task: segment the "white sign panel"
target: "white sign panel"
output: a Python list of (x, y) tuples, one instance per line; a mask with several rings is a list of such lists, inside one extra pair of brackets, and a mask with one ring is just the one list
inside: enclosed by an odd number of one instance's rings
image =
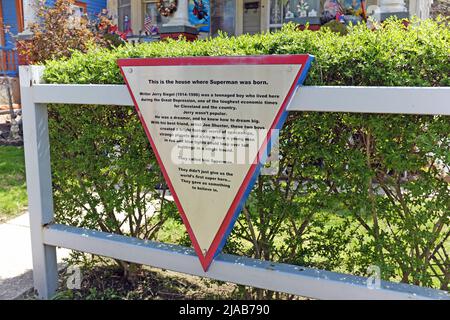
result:
[(305, 55), (286, 56), (174, 58), (176, 59), (119, 59), (119, 64), (133, 98), (136, 107), (166, 180), (173, 195), (203, 267), (206, 270), (225, 242), (259, 171), (260, 165), (264, 158), (273, 133), (282, 123), (286, 114), (287, 103), (306, 71), (311, 56)]

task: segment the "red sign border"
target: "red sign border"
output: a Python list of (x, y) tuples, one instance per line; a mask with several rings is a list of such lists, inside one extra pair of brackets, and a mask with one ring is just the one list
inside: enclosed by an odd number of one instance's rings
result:
[[(313, 57), (307, 54), (300, 54), (296, 55), (263, 55), (257, 56), (197, 57), (153, 58), (132, 58), (118, 59), (117, 62), (130, 94), (141, 122), (145, 131), (167, 184), (173, 196), (181, 216), (204, 271), (206, 272), (215, 256), (221, 250), (248, 195), (260, 170), (261, 163), (266, 153), (267, 147), (270, 143), (272, 129), (280, 128), (285, 119), (287, 106), (295, 90), (303, 82)], [(171, 182), (151, 136), (123, 70), (124, 67), (150, 66), (185, 66), (190, 65), (194, 66), (207, 65), (241, 65), (301, 64), (301, 67), (273, 122), (255, 160), (251, 165), (248, 172), (231, 205), (206, 255), (204, 255), (199, 245)]]

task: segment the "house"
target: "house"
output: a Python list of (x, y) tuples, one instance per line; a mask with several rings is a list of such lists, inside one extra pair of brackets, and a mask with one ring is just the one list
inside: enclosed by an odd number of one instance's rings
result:
[[(0, 76), (4, 75), (13, 76), (17, 76), (17, 54), (15, 50), (14, 36), (15, 36), (23, 32), (28, 22), (35, 21), (36, 9), (35, 5), (36, 1), (30, 0), (0, 0), (0, 50), (2, 54), (0, 58)], [(90, 16), (94, 16), (99, 13), (102, 9), (106, 8), (106, 0), (84, 0), (80, 1), (75, 1), (75, 9), (79, 9), (81, 13), (86, 13)], [(52, 6), (56, 0), (47, 0), (46, 5)]]
[[(341, 18), (354, 22), (360, 19), (363, 6), (367, 15), (372, 15), (379, 20), (383, 20), (392, 15), (402, 18), (417, 16), (421, 18), (428, 18), (432, 0), (339, 0), (339, 4), (337, 0), (177, 0), (108, 0), (108, 10), (121, 31), (130, 31), (135, 35), (147, 33), (151, 30), (157, 30), (163, 33), (185, 34), (192, 26), (203, 36), (216, 35), (219, 30), (224, 31), (231, 35), (235, 35), (280, 29), (283, 24), (292, 21), (304, 25), (308, 23), (312, 29), (317, 29), (325, 22), (336, 16), (336, 12), (340, 3), (347, 13)], [(176, 4), (176, 12), (170, 9)]]
[[(106, 7), (114, 23), (118, 25), (120, 31), (128, 33), (130, 37), (144, 35), (154, 35), (169, 36), (177, 38), (179, 34), (196, 37), (215, 36), (220, 30), (232, 35), (260, 32), (279, 29), (285, 23), (291, 21), (304, 25), (308, 23), (312, 29), (317, 28), (327, 20), (335, 16), (339, 1), (351, 15), (344, 15), (343, 19), (357, 21), (363, 7), (368, 14), (382, 20), (391, 15), (395, 15), (401, 18), (416, 15), (422, 18), (428, 18), (432, 0), (177, 0), (78, 0), (74, 2), (76, 8), (92, 17), (99, 13)], [(12, 36), (22, 33), (28, 23), (36, 20), (35, 0), (0, 0), (0, 75), (17, 76), (17, 55), (14, 49), (14, 40)], [(54, 4), (56, 0), (46, 0), (46, 4), (50, 6)]]

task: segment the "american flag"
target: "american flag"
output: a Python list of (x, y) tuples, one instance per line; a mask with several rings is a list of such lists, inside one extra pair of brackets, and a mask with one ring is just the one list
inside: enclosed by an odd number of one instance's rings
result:
[(144, 29), (146, 33), (150, 34), (152, 29), (152, 21), (150, 17), (151, 16), (146, 15), (145, 19), (144, 20)]

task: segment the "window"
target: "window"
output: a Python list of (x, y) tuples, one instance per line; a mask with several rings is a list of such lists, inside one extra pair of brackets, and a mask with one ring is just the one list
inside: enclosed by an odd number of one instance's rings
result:
[(159, 12), (157, 7), (158, 1), (156, 0), (151, 0), (149, 1), (145, 1), (143, 4), (144, 8), (143, 13), (144, 15), (142, 20), (143, 22), (142, 30), (145, 32), (146, 31), (146, 17), (150, 18), (149, 26), (147, 29), (150, 29), (151, 34), (155, 33), (160, 29), (162, 25), (168, 22), (169, 18), (162, 16)]
[(123, 32), (127, 32), (131, 30), (131, 0), (118, 0), (118, 24), (119, 31)]
[[(330, 20), (334, 20), (338, 12), (343, 15), (342, 20), (347, 23), (351, 22), (356, 23), (361, 20), (361, 0), (270, 0), (269, 21), (270, 30), (280, 29), (282, 24), (291, 21), (301, 24), (305, 24), (308, 22), (311, 24), (322, 24)], [(399, 18), (405, 18), (409, 15), (407, 13), (408, 1), (396, 0), (391, 3), (385, 3), (384, 13), (380, 15), (380, 6), (382, 9), (383, 3), (378, 6), (379, 0), (365, 0), (365, 6), (366, 14), (369, 16), (373, 15), (377, 20), (384, 20), (391, 15), (395, 15)]]
[(236, 0), (211, 0), (210, 11), (211, 9), (211, 34), (216, 36), (219, 30), (227, 33), (231, 35), (235, 35), (235, 27), (236, 5)]
[(269, 22), (271, 30), (275, 29), (280, 28), (283, 23), (287, 22), (292, 19), (299, 18), (314, 18), (319, 16), (320, 0), (270, 0), (270, 17)]

